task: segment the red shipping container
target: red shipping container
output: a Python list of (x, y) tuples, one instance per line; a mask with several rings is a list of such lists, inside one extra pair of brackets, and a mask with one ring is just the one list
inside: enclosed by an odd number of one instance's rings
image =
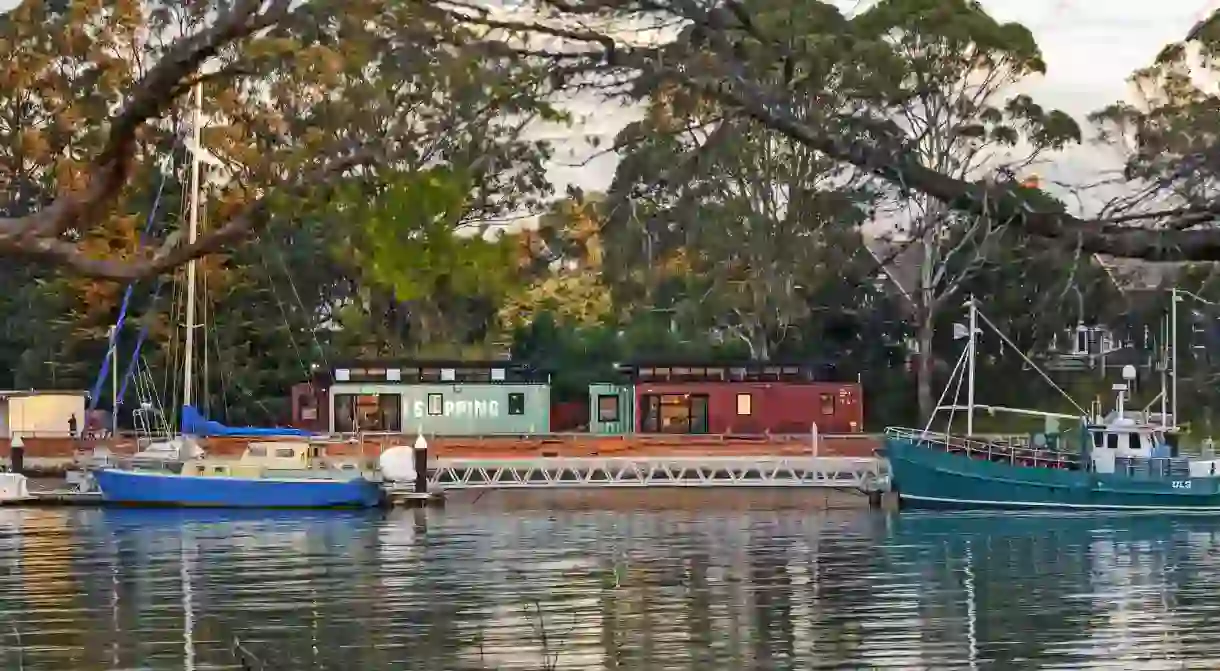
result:
[(861, 386), (855, 383), (815, 382), (641, 382), (636, 385), (637, 431), (644, 433), (696, 433), (750, 435), (769, 434), (810, 434), (815, 424), (820, 434), (858, 433), (863, 431), (863, 407)]

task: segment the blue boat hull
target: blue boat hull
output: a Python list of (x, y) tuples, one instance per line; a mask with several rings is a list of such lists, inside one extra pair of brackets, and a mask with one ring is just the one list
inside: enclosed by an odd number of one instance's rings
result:
[(1182, 480), (1139, 478), (1118, 474), (1100, 474), (1087, 471), (1024, 466), (954, 454), (902, 437), (886, 437), (885, 455), (889, 462), (892, 488), (896, 491), (904, 508), (929, 509), (1039, 509), (1152, 510), (1220, 513), (1220, 477), (1188, 478)]
[(103, 469), (93, 473), (105, 503), (121, 505), (235, 508), (369, 508), (381, 505), (383, 501), (382, 491), (376, 483), (359, 477), (350, 480), (246, 478), (232, 477), (205, 477), (164, 473)]

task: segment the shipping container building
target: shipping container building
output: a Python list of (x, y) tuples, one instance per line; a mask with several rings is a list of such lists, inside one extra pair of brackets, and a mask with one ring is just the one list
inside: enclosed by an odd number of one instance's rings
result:
[(606, 435), (631, 433), (700, 434), (806, 434), (816, 428), (819, 433), (856, 433), (863, 430), (863, 396), (859, 383), (833, 381), (833, 368), (796, 363), (652, 364), (639, 363), (619, 367), (626, 381), (590, 385), (590, 432)]
[[(314, 379), (314, 393), (301, 392), (302, 398), (318, 397), (317, 390), (325, 389), (325, 410), (315, 413), (314, 417), (326, 417), (325, 429), (332, 433), (422, 433), (426, 435), (478, 435), (547, 433), (550, 429), (550, 387), (546, 374), (529, 367), (509, 362), (389, 361), (340, 365)], [(304, 423), (306, 417), (293, 414), (294, 418)], [(294, 402), (294, 411), (303, 406)]]

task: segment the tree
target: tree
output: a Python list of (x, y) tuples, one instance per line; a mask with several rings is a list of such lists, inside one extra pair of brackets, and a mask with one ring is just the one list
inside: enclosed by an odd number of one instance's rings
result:
[[(928, 0), (907, 1), (883, 0), (852, 21), (857, 37), (891, 46), (870, 65), (877, 69), (871, 94), (877, 113), (891, 117), (907, 136), (904, 141), (915, 160), (940, 174), (967, 182), (986, 178), (998, 170), (1014, 176), (1043, 152), (1080, 139), (1080, 130), (1067, 114), (1045, 111), (1027, 96), (1003, 97), (1026, 76), (1046, 70), (1032, 34), (1021, 25), (998, 23), (973, 2)], [(933, 411), (933, 337), (938, 313), (951, 301), (961, 299), (959, 289), (991, 255), (1008, 224), (987, 217), (950, 211), (943, 202), (920, 193), (913, 197), (899, 193), (899, 207), (906, 210), (899, 225), (920, 250), (921, 260), (913, 298), (917, 348), (916, 369), (920, 415), (926, 420)], [(1020, 241), (1010, 235), (1004, 243)]]
[[(477, 175), (476, 211), (481, 217), (515, 205), (519, 197), (546, 184), (533, 158), (544, 146), (528, 141), (504, 141), (541, 114), (557, 120), (561, 116), (532, 96), (546, 73), (452, 45), (469, 41), (470, 34), (425, 4), (370, 0), (353, 3), (234, 0), (189, 5), (126, 1), (116, 13), (102, 7), (27, 3), (4, 19), (8, 46), (23, 53), (10, 90), (23, 90), (24, 82), (38, 82), (46, 91), (16, 118), (23, 163), (11, 174), (20, 184), (49, 173), (27, 167), (28, 155), (57, 156), (56, 145), (72, 148), (38, 207), (0, 220), (0, 252), (49, 261), (95, 277), (125, 279), (157, 273), (236, 242), (275, 217), (290, 216), (344, 174), (350, 179), (374, 177), (380, 169), (417, 169), (457, 163)], [(142, 160), (151, 160), (148, 142), (176, 134), (182, 114), (180, 98), (198, 84), (208, 89), (207, 111), (213, 122), (204, 143), (226, 166), (229, 183), (213, 196), (224, 204), (221, 221), (194, 243), (184, 244), (181, 235), (168, 235), (148, 251), (128, 259), (97, 256), (80, 239), (106, 227), (106, 218), (120, 203)], [(80, 123), (109, 116), (108, 124)]]
[(508, 331), (525, 326), (546, 313), (571, 326), (594, 326), (613, 319), (614, 313), (610, 292), (602, 278), (605, 269), (602, 237), (603, 217), (603, 195), (576, 193), (565, 199), (554, 201), (547, 212), (540, 217), (537, 230), (527, 230), (515, 235), (520, 253), (518, 267), (527, 282), (504, 301), (498, 315), (501, 326)]
[[(804, 4), (802, 10), (821, 16), (825, 29), (818, 39), (795, 39), (756, 19), (756, 5), (735, 0), (707, 4), (690, 0), (592, 0), (561, 3), (537, 0), (533, 21), (505, 21), (453, 6), (450, 11), (459, 21), (492, 29), (485, 39), (489, 49), (550, 63), (557, 80), (587, 87), (591, 76), (601, 76), (614, 93), (654, 90), (658, 85), (671, 84), (713, 100), (736, 115), (751, 118), (767, 128), (824, 155), (876, 175), (905, 191), (922, 193), (967, 216), (981, 216), (1078, 249), (1084, 254), (1102, 253), (1153, 260), (1220, 260), (1220, 230), (1203, 223), (1220, 211), (1220, 202), (1142, 212), (1135, 216), (1084, 218), (1068, 213), (1062, 205), (1004, 179), (967, 179), (940, 172), (922, 162), (905, 129), (877, 105), (877, 92), (893, 88), (877, 78), (876, 63), (895, 60), (893, 44), (854, 30), (855, 24), (824, 3)], [(657, 40), (632, 42), (590, 28), (572, 29), (583, 16), (635, 20), (644, 15), (664, 26), (676, 21), (690, 26), (681, 39), (657, 44)], [(814, 121), (801, 119), (792, 95), (840, 89), (847, 93), (845, 102)], [(562, 49), (545, 49), (504, 39), (539, 34), (568, 42)], [(786, 73), (781, 87), (759, 77), (759, 62)], [(1220, 22), (1218, 13), (1193, 32), (1192, 39), (1204, 36)]]
[[(616, 214), (608, 238), (616, 269), (641, 269), (643, 274), (633, 278), (619, 273), (617, 284), (643, 284), (633, 292), (644, 299), (633, 301), (639, 310), (666, 310), (693, 333), (711, 329), (744, 346), (754, 360), (768, 360), (814, 308), (808, 299), (824, 283), (842, 284), (865, 255), (856, 227), (864, 217), (869, 194), (831, 162), (747, 120), (731, 118), (715, 105), (680, 91), (662, 89), (648, 101), (650, 115), (622, 132), (620, 143), (630, 147), (612, 186), (611, 210)], [(810, 115), (817, 114), (820, 100), (803, 101)]]

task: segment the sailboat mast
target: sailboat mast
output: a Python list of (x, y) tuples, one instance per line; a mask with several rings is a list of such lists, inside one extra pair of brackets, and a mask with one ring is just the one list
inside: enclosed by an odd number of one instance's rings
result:
[(974, 436), (974, 428), (975, 384), (977, 327), (977, 304), (972, 294), (969, 299), (968, 379), (967, 400), (967, 436)]
[[(193, 90), (192, 134), (189, 215), (187, 244), (193, 244), (197, 240), (199, 215), (198, 208), (200, 185), (201, 114), (202, 96), (201, 84), (196, 83)], [(196, 312), (196, 285), (197, 261), (193, 259), (187, 265), (186, 317), (186, 326), (184, 342), (183, 406), (192, 405), (194, 343)]]

